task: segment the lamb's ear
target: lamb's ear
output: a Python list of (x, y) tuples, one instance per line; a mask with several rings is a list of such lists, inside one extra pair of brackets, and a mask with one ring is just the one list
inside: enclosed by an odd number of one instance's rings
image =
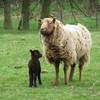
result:
[(32, 50), (29, 51), (32, 53)]
[(56, 20), (55, 16), (52, 21), (53, 21), (54, 24)]
[(39, 23), (43, 22), (42, 21), (42, 19), (38, 19)]

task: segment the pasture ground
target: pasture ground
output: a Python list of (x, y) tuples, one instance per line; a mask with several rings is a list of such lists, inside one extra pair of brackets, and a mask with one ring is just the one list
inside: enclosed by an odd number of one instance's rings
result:
[[(48, 73), (41, 73), (42, 85), (42, 86), (37, 85), (39, 86), (36, 88), (28, 88), (29, 80), (28, 73), (28, 69), (27, 65), (30, 58), (30, 54), (29, 50), (32, 49), (38, 49), (43, 55), (42, 45), (41, 41), (39, 38), (39, 36), (38, 31), (18, 31), (14, 30), (16, 31), (0, 31), (0, 100), (47, 100), (66, 100), (64, 99), (71, 100), (79, 100), (77, 99), (86, 100), (100, 100), (100, 33), (99, 31), (95, 32), (91, 31), (92, 41), (91, 57), (90, 62), (87, 66), (84, 66), (83, 74), (83, 78), (81, 83), (78, 82), (78, 75), (79, 77), (78, 67), (76, 67), (73, 79), (72, 83), (71, 81), (67, 86), (64, 85), (64, 81), (63, 64), (60, 65), (59, 81), (59, 85), (55, 87), (56, 86), (53, 86), (55, 79), (55, 70), (53, 65), (51, 65), (46, 61), (44, 56), (40, 59), (41, 65), (41, 70), (46, 69), (50, 72)], [(16, 66), (22, 66), (20, 69), (14, 68)], [(69, 66), (68, 73), (68, 77), (69, 75), (70, 67)]]

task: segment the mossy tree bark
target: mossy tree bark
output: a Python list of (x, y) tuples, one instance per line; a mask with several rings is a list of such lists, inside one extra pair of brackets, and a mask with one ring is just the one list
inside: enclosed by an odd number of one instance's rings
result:
[[(52, 1), (50, 0), (43, 0), (42, 11), (41, 9), (41, 14), (40, 18), (43, 19), (50, 16), (49, 13), (50, 15), (50, 6)], [(40, 25), (39, 23), (39, 27), (40, 29)]]
[(22, 9), (22, 29), (25, 30), (29, 30), (29, 12), (30, 0), (23, 0)]
[(11, 0), (3, 0), (4, 6), (4, 29), (12, 29), (11, 14), (11, 10), (10, 8), (11, 2)]
[(42, 10), (41, 13), (41, 17), (39, 18), (43, 19), (44, 18), (49, 17), (50, 9), (51, 0), (43, 0)]

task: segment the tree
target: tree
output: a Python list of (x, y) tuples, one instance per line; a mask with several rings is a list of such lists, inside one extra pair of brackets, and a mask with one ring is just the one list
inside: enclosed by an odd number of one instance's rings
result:
[(89, 8), (92, 9), (93, 7), (93, 0), (89, 0)]
[(98, 28), (98, 6), (99, 8), (98, 4), (98, 0), (95, 0), (96, 12), (96, 28)]
[(30, 0), (23, 0), (22, 8), (22, 12), (23, 24), (23, 28), (24, 30), (28, 30), (29, 28), (29, 10)]
[(4, 29), (12, 29), (11, 14), (11, 10), (10, 8), (11, 2), (11, 0), (3, 0), (4, 6)]
[(3, 6), (3, 4), (2, 0), (0, 0), (0, 8), (4, 7)]
[(29, 14), (30, 16), (29, 12), (30, 0), (23, 0), (22, 5), (22, 10), (21, 19), (19, 23), (18, 29), (20, 30), (21, 25), (22, 27), (22, 29), (25, 30), (29, 30)]
[[(41, 13), (40, 18), (43, 19), (50, 16), (49, 13), (50, 15), (50, 10), (51, 0), (43, 0), (43, 3)], [(39, 27), (37, 28), (40, 28), (40, 24), (39, 22)]]
[(64, 0), (62, 0), (62, 2), (59, 1), (61, 0), (56, 0), (58, 9), (58, 11), (60, 14), (60, 20), (63, 24), (64, 17), (63, 19), (64, 15), (63, 14), (63, 9), (64, 3), (68, 2)]
[(49, 17), (50, 9), (51, 0), (43, 0), (43, 3), (41, 13), (41, 17), (40, 18), (42, 19), (48, 17)]

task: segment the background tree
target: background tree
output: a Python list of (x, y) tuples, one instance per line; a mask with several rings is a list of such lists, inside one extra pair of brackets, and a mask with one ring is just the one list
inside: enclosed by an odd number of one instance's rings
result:
[(3, 8), (3, 2), (4, 1), (0, 0), (0, 8)]
[(60, 21), (63, 23), (64, 22), (64, 18), (63, 7), (67, 5), (65, 4), (69, 1), (65, 0), (62, 0), (62, 3), (60, 0), (56, 0), (56, 3), (60, 17)]
[(29, 30), (29, 14), (30, 16), (29, 12), (30, 0), (23, 0), (22, 4), (22, 8), (21, 19), (19, 23), (18, 29), (20, 30), (20, 29), (22, 25), (22, 29), (25, 30)]
[(28, 30), (29, 28), (29, 10), (30, 0), (23, 0), (22, 8), (22, 12), (23, 24), (23, 30)]
[(95, 0), (95, 4), (96, 12), (96, 28), (98, 28), (98, 8), (99, 10), (98, 0)]
[(12, 29), (11, 14), (11, 7), (10, 9), (11, 4), (11, 0), (3, 0), (4, 6), (4, 29)]
[[(76, 23), (79, 22), (79, 18), (78, 20), (77, 17), (76, 13), (80, 15), (81, 13), (81, 15), (85, 15), (85, 17), (88, 17), (96, 22), (96, 27), (98, 27), (99, 21), (100, 4), (100, 0), (0, 0), (0, 7), (3, 9), (3, 8), (5, 9), (0, 11), (3, 13), (4, 10), (4, 30), (5, 29), (12, 29), (11, 14), (11, 10), (12, 8), (12, 15), (15, 16), (15, 12), (16, 13), (19, 24), (18, 29), (21, 30), (19, 29), (28, 30), (29, 28), (29, 20), (37, 20), (39, 18), (44, 19), (42, 18), (51, 17), (57, 17), (57, 19), (59, 19), (63, 22), (65, 22), (66, 18), (66, 16), (68, 16), (72, 13), (73, 18), (76, 20)], [(50, 8), (50, 7), (52, 7), (51, 11)], [(95, 16), (95, 18), (92, 17)], [(30, 11), (29, 9), (30, 6)], [(14, 24), (13, 27), (14, 29)], [(21, 15), (21, 19), (20, 17)], [(11, 8), (10, 7), (11, 5)], [(20, 10), (21, 9), (23, 10)]]
[(41, 9), (41, 14), (40, 18), (42, 19), (50, 16), (49, 13), (50, 15), (50, 10), (51, 0), (43, 0), (42, 11)]
[[(43, 1), (41, 13), (40, 18), (43, 19), (50, 16), (50, 6), (52, 1), (50, 0), (41, 0)], [(40, 24), (39, 22), (39, 27), (37, 28), (40, 28)]]

